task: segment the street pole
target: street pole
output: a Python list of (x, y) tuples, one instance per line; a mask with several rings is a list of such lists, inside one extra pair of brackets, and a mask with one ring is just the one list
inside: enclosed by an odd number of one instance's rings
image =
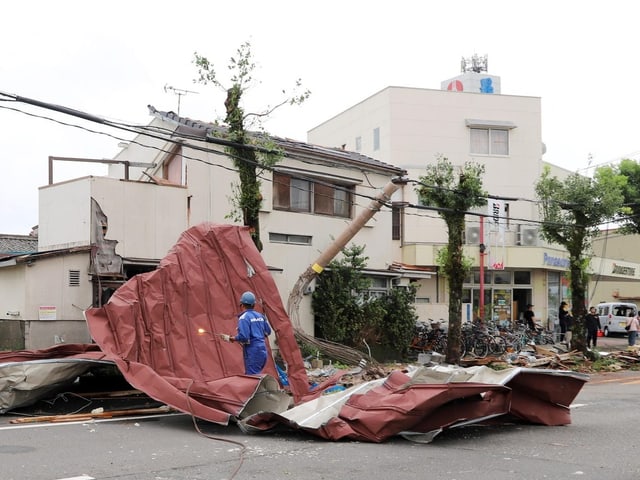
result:
[(480, 242), (479, 247), (479, 270), (480, 275), (479, 312), (479, 316), (482, 322), (484, 322), (484, 311), (485, 307), (484, 300), (484, 260), (485, 254), (484, 233), (484, 216), (480, 216), (479, 237)]

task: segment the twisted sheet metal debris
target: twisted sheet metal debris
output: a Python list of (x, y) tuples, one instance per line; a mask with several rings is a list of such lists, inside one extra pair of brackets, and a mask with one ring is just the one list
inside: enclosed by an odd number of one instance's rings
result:
[[(583, 374), (545, 369), (510, 368), (497, 372), (486, 367), (435, 366), (392, 371), (387, 377), (357, 384), (345, 390), (325, 395), (347, 372), (338, 372), (311, 390), (294, 332), (270, 272), (250, 238), (248, 228), (226, 225), (202, 224), (186, 230), (155, 271), (135, 276), (115, 292), (106, 305), (84, 312), (91, 334), (97, 345), (69, 353), (75, 358), (113, 362), (131, 385), (158, 401), (205, 420), (222, 424), (234, 421), (246, 432), (267, 432), (278, 426), (300, 429), (327, 440), (349, 439), (381, 443), (395, 434), (418, 441), (430, 441), (442, 430), (485, 421), (521, 421), (545, 425), (563, 425), (571, 423), (569, 406), (589, 377)], [(257, 309), (265, 313), (275, 333), (281, 357), (286, 362), (289, 387), (281, 386), (274, 360), (270, 358), (262, 376), (245, 376), (240, 346), (221, 341), (217, 334), (232, 332), (236, 329), (239, 295), (246, 290), (254, 291), (258, 299)], [(63, 358), (64, 349), (53, 349), (15, 356), (15, 362), (46, 357), (47, 353)]]
[(587, 375), (573, 372), (512, 368), (498, 372), (483, 366), (466, 368), (447, 365), (417, 368), (407, 372), (394, 371), (387, 378), (356, 385), (346, 390), (313, 400), (282, 413), (262, 413), (242, 420), (241, 425), (246, 432), (266, 431), (280, 424), (306, 431), (329, 440), (352, 440), (380, 442), (398, 434), (415, 441), (431, 441), (441, 430), (487, 421), (519, 421), (547, 425), (564, 425), (570, 423), (570, 404), (588, 379)]

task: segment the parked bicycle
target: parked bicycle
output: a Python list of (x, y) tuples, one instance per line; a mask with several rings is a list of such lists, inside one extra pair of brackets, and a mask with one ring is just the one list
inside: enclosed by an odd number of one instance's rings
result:
[(447, 347), (447, 334), (442, 327), (440, 322), (435, 322), (430, 319), (430, 323), (423, 322), (421, 321), (416, 323), (414, 330), (414, 336), (410, 345), (410, 349), (421, 351), (433, 351), (438, 353), (445, 354)]

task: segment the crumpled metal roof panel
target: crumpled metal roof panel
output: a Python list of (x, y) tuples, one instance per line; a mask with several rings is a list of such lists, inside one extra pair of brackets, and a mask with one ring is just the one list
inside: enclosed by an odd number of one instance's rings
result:
[(223, 342), (219, 334), (236, 332), (240, 294), (247, 290), (253, 291), (257, 298), (256, 310), (265, 314), (276, 336), (282, 358), (287, 364), (289, 387), (296, 402), (309, 392), (309, 384), (291, 323), (283, 307), (280, 296), (267, 266), (252, 241), (247, 227), (206, 223), (192, 227), (184, 232), (156, 270), (135, 276), (117, 290), (105, 306), (85, 311), (91, 335), (104, 353), (115, 362), (129, 383), (157, 400), (206, 420), (226, 424), (231, 416), (243, 416), (249, 403), (257, 391), (268, 389), (279, 399), (275, 404), (288, 406), (289, 401), (277, 382), (278, 374), (271, 354), (262, 376), (244, 376), (243, 352), (239, 344)]
[(455, 366), (437, 366), (417, 369), (410, 372), (394, 371), (385, 380), (377, 380), (354, 386), (344, 391), (318, 398), (281, 413), (259, 413), (241, 421), (240, 426), (247, 432), (266, 431), (280, 424), (303, 430), (329, 440), (352, 440), (382, 442), (397, 434), (416, 441), (428, 442), (445, 429), (487, 421), (502, 421), (512, 422), (514, 417), (527, 422), (545, 425), (562, 425), (571, 423), (569, 406), (587, 380), (587, 375), (571, 372), (514, 368), (498, 372), (485, 367), (471, 367), (467, 369)]

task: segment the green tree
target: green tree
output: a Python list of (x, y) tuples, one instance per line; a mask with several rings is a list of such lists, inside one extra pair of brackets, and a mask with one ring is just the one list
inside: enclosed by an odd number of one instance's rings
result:
[[(226, 91), (224, 123), (228, 129), (227, 137), (234, 145), (225, 148), (238, 171), (240, 183), (233, 188), (232, 204), (234, 208), (232, 215), (237, 220), (242, 219), (243, 224), (250, 227), (252, 238), (258, 249), (262, 250), (260, 234), (259, 214), (262, 202), (262, 196), (260, 191), (259, 170), (273, 166), (282, 158), (282, 154), (262, 128), (262, 120), (283, 105), (300, 105), (311, 95), (308, 90), (300, 94), (287, 95), (286, 91), (281, 91), (286, 97), (277, 104), (259, 113), (246, 113), (242, 105), (243, 95), (253, 81), (253, 73), (256, 67), (253, 61), (250, 43), (245, 42), (238, 49), (235, 57), (231, 57), (228, 67), (231, 73), (230, 86), (225, 87), (217, 74), (213, 64), (204, 56), (194, 53), (194, 62), (198, 69), (198, 77), (195, 81), (204, 85), (211, 84)], [(248, 125), (258, 129), (258, 133), (247, 130)], [(302, 86), (299, 79), (296, 83), (296, 90)]]
[(386, 350), (392, 350), (402, 357), (406, 354), (411, 339), (416, 318), (414, 304), (417, 289), (413, 284), (406, 288), (394, 287), (383, 295), (375, 296), (370, 294), (371, 281), (364, 273), (368, 258), (364, 254), (364, 246), (351, 245), (342, 250), (342, 257), (331, 262), (323, 273), (317, 280), (317, 286), (312, 297), (312, 306), (319, 335), (327, 340), (358, 349), (381, 347)]
[(316, 325), (322, 337), (331, 341), (358, 348), (363, 348), (362, 340), (375, 329), (378, 318), (373, 315), (367, 290), (371, 287), (371, 281), (363, 273), (368, 257), (363, 256), (364, 246), (352, 245), (343, 249), (341, 258), (330, 262), (328, 267), (318, 279), (318, 284), (312, 295), (312, 306), (314, 313)]
[(463, 254), (463, 233), (465, 229), (465, 215), (471, 208), (486, 205), (486, 193), (483, 189), (482, 178), (485, 166), (470, 162), (456, 168), (445, 156), (439, 156), (437, 163), (428, 165), (426, 174), (420, 177), (421, 184), (415, 188), (421, 202), (425, 206), (435, 207), (447, 225), (448, 233), (448, 243), (442, 255), (441, 268), (448, 281), (449, 297), (449, 327), (446, 362), (456, 364), (460, 361), (461, 345), (462, 301), (463, 283), (470, 267)]
[(535, 186), (542, 217), (541, 236), (547, 241), (564, 246), (569, 254), (571, 299), (574, 321), (572, 342), (575, 348), (586, 352), (584, 321), (587, 306), (586, 293), (588, 282), (587, 270), (589, 265), (593, 238), (599, 234), (600, 226), (613, 218), (623, 206), (623, 192), (627, 179), (609, 167), (603, 167), (596, 170), (593, 178), (574, 173), (563, 180), (551, 175), (550, 167), (546, 166)]
[(385, 349), (396, 351), (402, 359), (407, 355), (410, 343), (414, 333), (415, 323), (418, 318), (415, 311), (415, 300), (417, 289), (416, 284), (411, 284), (406, 287), (393, 287), (384, 295), (379, 299), (385, 312), (384, 317), (380, 326), (379, 338), (379, 342)]
[(621, 223), (621, 232), (627, 234), (640, 234), (640, 164), (634, 160), (628, 159), (624, 159), (615, 167), (613, 167), (615, 172), (627, 178), (626, 184), (623, 188), (624, 203), (625, 207), (620, 213), (619, 219)]

